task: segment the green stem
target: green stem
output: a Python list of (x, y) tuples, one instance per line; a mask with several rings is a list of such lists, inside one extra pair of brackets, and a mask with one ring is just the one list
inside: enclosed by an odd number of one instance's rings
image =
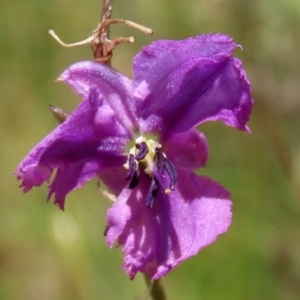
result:
[(156, 280), (152, 280), (145, 274), (144, 273), (144, 278), (150, 294), (152, 300), (165, 300), (167, 299), (166, 296), (162, 282), (160, 279)]

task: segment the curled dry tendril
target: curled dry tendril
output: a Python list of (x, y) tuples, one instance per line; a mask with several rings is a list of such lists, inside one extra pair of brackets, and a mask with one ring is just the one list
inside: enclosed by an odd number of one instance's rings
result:
[(102, 20), (99, 24), (95, 30), (93, 30), (88, 38), (82, 41), (68, 44), (63, 42), (56, 34), (53, 30), (49, 30), (49, 34), (61, 45), (64, 47), (71, 47), (78, 46), (86, 44), (90, 44), (93, 54), (95, 60), (102, 63), (108, 63), (112, 57), (114, 48), (118, 45), (122, 43), (130, 43), (134, 42), (134, 38), (132, 36), (128, 37), (118, 37), (110, 40), (108, 36), (108, 32), (107, 28), (113, 24), (119, 24), (128, 26), (139, 30), (147, 34), (153, 35), (152, 29), (143, 26), (128, 20), (120, 19), (112, 19), (110, 18), (112, 7), (110, 7), (109, 11), (105, 14)]

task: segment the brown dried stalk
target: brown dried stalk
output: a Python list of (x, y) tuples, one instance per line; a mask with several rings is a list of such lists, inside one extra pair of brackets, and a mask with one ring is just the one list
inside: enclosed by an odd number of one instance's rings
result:
[(59, 37), (55, 33), (52, 29), (49, 32), (62, 46), (67, 47), (72, 47), (81, 45), (89, 43), (93, 53), (94, 59), (99, 62), (104, 63), (108, 63), (112, 57), (114, 48), (118, 45), (122, 43), (130, 43), (134, 42), (134, 37), (118, 37), (111, 40), (109, 38), (109, 26), (113, 24), (119, 24), (128, 26), (139, 30), (147, 34), (153, 35), (153, 31), (151, 29), (130, 21), (121, 19), (110, 19), (112, 9), (111, 5), (103, 17), (102, 20), (95, 30), (92, 32), (88, 38), (82, 41), (75, 43), (67, 44), (61, 41)]

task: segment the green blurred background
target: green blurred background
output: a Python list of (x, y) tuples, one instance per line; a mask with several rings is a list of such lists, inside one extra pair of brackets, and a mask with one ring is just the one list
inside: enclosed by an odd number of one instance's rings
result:
[[(296, 0), (127, 0), (116, 0), (113, 16), (131, 20), (150, 27), (156, 32), (152, 38), (127, 27), (116, 25), (111, 28), (112, 37), (134, 35), (136, 43), (119, 46), (114, 53), (113, 66), (131, 77), (131, 60), (141, 47), (156, 39), (179, 39), (207, 32), (222, 32), (230, 35), (244, 47), (244, 51), (237, 50), (236, 55), (242, 58), (252, 84), (255, 105), (249, 125), (254, 133), (250, 135), (233, 129), (216, 122), (200, 126), (210, 142), (210, 160), (202, 173), (212, 177), (231, 191), (233, 202), (233, 223), (229, 231), (210, 246), (172, 271), (163, 280), (169, 299), (223, 299), (300, 299), (300, 210), (299, 206), (300, 152), (300, 86), (299, 82), (300, 66), (300, 2)], [(95, 0), (79, 1), (38, 0), (16, 1), (2, 0), (0, 14), (0, 88), (1, 92), (0, 125), (1, 144), (0, 201), (0, 299), (58, 300), (73, 299), (127, 300), (148, 299), (142, 275), (131, 282), (121, 269), (122, 255), (120, 249), (109, 250), (102, 235), (105, 227), (105, 212), (111, 203), (102, 199), (94, 181), (67, 196), (66, 212), (61, 212), (56, 206), (46, 203), (47, 185), (23, 195), (12, 173), (20, 161), (34, 145), (57, 125), (48, 108), (49, 103), (70, 111), (76, 107), (78, 100), (65, 84), (53, 82), (63, 70), (74, 62), (91, 58), (91, 52), (88, 46), (66, 49), (58, 45), (46, 32), (53, 28), (64, 41), (71, 42), (83, 40), (98, 23), (101, 3)]]

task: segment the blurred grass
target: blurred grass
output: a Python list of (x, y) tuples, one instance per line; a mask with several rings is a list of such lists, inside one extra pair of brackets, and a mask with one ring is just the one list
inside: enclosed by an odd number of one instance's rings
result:
[[(131, 45), (122, 45), (114, 51), (113, 66), (130, 76), (132, 56), (143, 46), (158, 38), (178, 39), (208, 32), (222, 32), (231, 35), (245, 49), (235, 53), (242, 58), (252, 84), (256, 102), (250, 123), (253, 135), (237, 131), (218, 123), (203, 124), (200, 129), (205, 132), (210, 144), (210, 157), (207, 167), (201, 172), (212, 177), (232, 192), (234, 219), (230, 230), (215, 243), (181, 265), (163, 279), (169, 299), (238, 299), (300, 299), (300, 213), (299, 209), (300, 147), (299, 130), (300, 120), (299, 81), (300, 75), (299, 36), (300, 2), (295, 0), (213, 0), (197, 1), (161, 0), (125, 1), (116, 0), (113, 15), (134, 21), (153, 28), (155, 35), (151, 37), (121, 26), (112, 27), (112, 36), (134, 35), (136, 42)], [(71, 111), (79, 101), (66, 86), (52, 82), (70, 63), (91, 58), (89, 47), (63, 49), (46, 32), (53, 28), (65, 42), (83, 40), (97, 23), (100, 11), (100, 1), (36, 1), (13, 1), (3, 0), (0, 12), (0, 86), (1, 96), (0, 121), (1, 153), (0, 192), (0, 299), (64, 299), (146, 299), (146, 289), (141, 275), (131, 282), (120, 268), (123, 256), (119, 249), (111, 250), (106, 246), (103, 236), (105, 225), (105, 211), (110, 204), (101, 198), (94, 181), (68, 196), (65, 213), (45, 202), (47, 191), (45, 186), (23, 195), (12, 173), (20, 161), (33, 146), (57, 125), (47, 108), (50, 103)]]

